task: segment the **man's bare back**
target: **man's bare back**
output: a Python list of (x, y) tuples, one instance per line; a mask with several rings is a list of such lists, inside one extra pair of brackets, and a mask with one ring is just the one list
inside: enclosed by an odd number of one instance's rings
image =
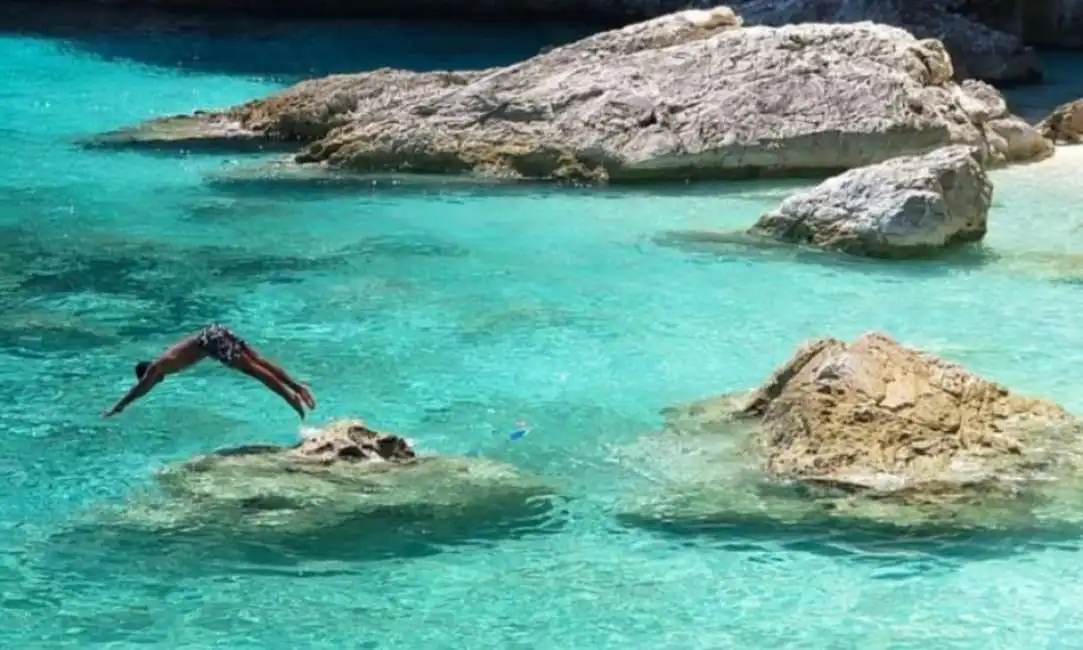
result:
[(262, 357), (242, 339), (226, 328), (216, 324), (212, 324), (174, 344), (153, 361), (141, 361), (135, 365), (135, 372), (138, 382), (110, 409), (103, 414), (105, 418), (121, 412), (133, 401), (145, 395), (168, 375), (181, 371), (208, 357), (214, 358), (223, 364), (257, 379), (285, 400), (303, 419), (305, 415), (304, 406), (314, 409), (317, 403), (308, 387), (294, 380), (282, 368)]

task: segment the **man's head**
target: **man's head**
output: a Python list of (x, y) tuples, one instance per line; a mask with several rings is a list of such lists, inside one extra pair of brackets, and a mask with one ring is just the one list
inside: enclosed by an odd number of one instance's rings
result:
[(142, 379), (146, 373), (152, 362), (149, 361), (144, 360), (140, 361), (135, 365), (134, 370), (137, 379)]

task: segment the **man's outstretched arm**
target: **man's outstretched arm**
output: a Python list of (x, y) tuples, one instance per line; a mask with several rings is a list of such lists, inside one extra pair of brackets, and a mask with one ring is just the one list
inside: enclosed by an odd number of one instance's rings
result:
[(160, 379), (162, 375), (156, 365), (151, 365), (137, 383), (110, 409), (104, 413), (104, 417), (109, 417), (121, 412), (132, 402), (148, 393)]

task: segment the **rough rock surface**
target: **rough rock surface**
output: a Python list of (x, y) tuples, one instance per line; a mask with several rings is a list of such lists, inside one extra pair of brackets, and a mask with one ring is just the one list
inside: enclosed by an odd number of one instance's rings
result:
[(1077, 144), (1083, 141), (1083, 98), (1059, 106), (1047, 117), (1037, 127), (1042, 136), (1059, 143)]
[(214, 470), (226, 466), (253, 466), (260, 464), (287, 473), (309, 472), (320, 473), (333, 466), (345, 466), (345, 471), (367, 471), (364, 467), (353, 466), (380, 464), (407, 465), (417, 460), (416, 454), (405, 439), (395, 435), (380, 433), (355, 420), (338, 420), (291, 446), (263, 445), (245, 446), (219, 451), (188, 461), (180, 466), (182, 471), (197, 473)]
[(753, 227), (751, 233), (790, 242), (863, 256), (889, 258), (921, 256), (953, 245), (978, 241), (984, 237), (993, 188), (974, 152), (966, 146), (951, 146), (920, 156), (898, 157), (876, 165), (854, 169), (787, 198), (774, 210), (763, 215)]
[(135, 127), (118, 130), (93, 139), (88, 144), (95, 146), (120, 146), (174, 144), (186, 147), (197, 147), (206, 142), (243, 149), (255, 142), (305, 144), (321, 139), (333, 130), (350, 122), (355, 111), (362, 109), (375, 113), (397, 109), (415, 98), (419, 100), (439, 95), (441, 91), (463, 85), (481, 75), (485, 71), (433, 72), (419, 73), (410, 71), (385, 68), (362, 74), (335, 75), (304, 81), (266, 98), (251, 101), (223, 111), (197, 111), (189, 116), (180, 115), (153, 120)]
[(323, 430), (319, 435), (305, 438), (300, 445), (286, 452), (300, 462), (313, 461), (325, 464), (333, 462), (383, 461), (401, 462), (413, 459), (417, 456), (404, 438), (389, 434), (382, 434), (366, 427), (362, 422), (339, 421)]
[[(668, 479), (655, 470), (653, 483), (665, 486), (666, 493), (628, 511), (640, 521), (763, 521), (778, 524), (843, 522), (845, 526), (866, 525), (911, 528), (1029, 530), (1083, 525), (1083, 446), (1080, 421), (1055, 403), (1014, 393), (1003, 386), (929, 354), (903, 346), (882, 333), (868, 333), (849, 343), (828, 337), (805, 343), (756, 391), (669, 408), (667, 432), (647, 445), (647, 464), (672, 470)], [(659, 452), (673, 448), (679, 450), (671, 460)]]
[(985, 131), (991, 163), (1003, 162), (1008, 163), (1037, 162), (1053, 155), (1055, 147), (1052, 140), (1042, 135), (1035, 127), (1019, 117), (1009, 115), (991, 120), (983, 125)]
[[(957, 142), (986, 148), (984, 128), (961, 104), (964, 93), (952, 80), (952, 62), (937, 40), (919, 40), (899, 29), (871, 23), (740, 28), (740, 19), (725, 7), (709, 11), (686, 11), (599, 34), (508, 67), (469, 73), (417, 73), (389, 70), (317, 80), (231, 110), (168, 120), (189, 137), (204, 124), (209, 139), (262, 137), (312, 142), (295, 160), (364, 172), (471, 173), (504, 178), (539, 178), (612, 182), (835, 172)], [(107, 142), (164, 139), (160, 120), (102, 137)]]
[(1036, 128), (1022, 119), (1009, 113), (1005, 99), (998, 90), (983, 82), (975, 80), (965, 80), (959, 87), (959, 100), (964, 109), (975, 123), (981, 124), (986, 139), (987, 164), (1034, 162), (1050, 157), (1054, 152), (1054, 143)]
[(136, 500), (125, 514), (125, 521), (145, 525), (202, 525), (249, 526), (256, 531), (270, 527), (285, 531), (303, 532), (356, 520), (374, 513), (424, 513), (426, 517), (497, 517), (530, 511), (529, 499), (553, 494), (547, 486), (507, 465), (476, 459), (416, 455), (404, 438), (374, 431), (358, 421), (335, 421), (293, 446), (253, 445), (219, 451), (165, 467), (156, 476), (162, 499)]
[(1075, 422), (1073, 417), (1056, 404), (1011, 393), (1006, 387), (977, 376), (961, 367), (904, 346), (882, 334), (872, 332), (849, 344), (828, 337), (804, 345), (749, 398), (740, 415), (758, 419), (764, 427), (759, 442), (765, 453), (765, 470), (772, 475), (885, 491), (975, 487), (1009, 489), (1025, 475), (1057, 460), (1043, 444), (1042, 434), (1051, 427)]

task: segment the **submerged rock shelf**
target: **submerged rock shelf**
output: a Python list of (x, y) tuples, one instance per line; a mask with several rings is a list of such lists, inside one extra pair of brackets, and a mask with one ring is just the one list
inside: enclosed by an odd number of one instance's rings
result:
[(482, 459), (418, 455), (402, 437), (375, 432), (359, 421), (339, 420), (317, 431), (295, 446), (252, 445), (219, 451), (167, 466), (156, 474), (157, 489), (135, 499), (121, 512), (110, 512), (106, 520), (117, 526), (147, 528), (229, 528), (234, 532), (306, 534), (376, 517), (396, 516), (424, 520), (505, 520), (537, 515), (554, 492), (542, 481), (503, 464)]

